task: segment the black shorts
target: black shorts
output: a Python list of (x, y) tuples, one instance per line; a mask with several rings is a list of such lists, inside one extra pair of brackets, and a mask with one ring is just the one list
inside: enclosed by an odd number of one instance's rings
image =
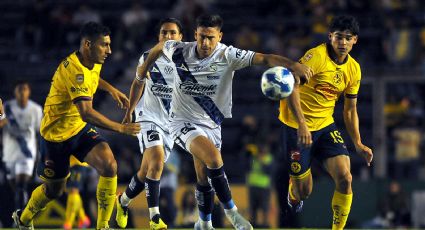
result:
[(283, 125), (283, 151), (288, 154), (289, 172), (291, 177), (300, 178), (304, 177), (310, 169), (311, 165), (311, 161), (313, 157), (322, 162), (328, 158), (334, 157), (340, 155), (349, 155), (349, 153), (342, 137), (338, 129), (334, 123), (333, 123), (328, 126), (319, 130), (311, 132), (313, 143), (311, 147), (307, 148), (301, 148), (297, 143), (297, 130), (286, 125)]
[(40, 144), (40, 152), (41, 158), (37, 167), (37, 173), (41, 179), (50, 181), (61, 180), (69, 176), (70, 161), (69, 159), (71, 154), (75, 156), (79, 161), (84, 162), (84, 159), (89, 152), (98, 144), (106, 141), (97, 131), (95, 125), (87, 124), (78, 134), (63, 142), (50, 142), (41, 137)]

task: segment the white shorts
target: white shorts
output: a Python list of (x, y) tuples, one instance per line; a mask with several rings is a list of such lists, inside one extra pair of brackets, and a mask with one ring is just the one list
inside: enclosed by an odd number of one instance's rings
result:
[(190, 147), (191, 143), (196, 137), (200, 136), (204, 136), (208, 138), (215, 146), (220, 152), (222, 143), (221, 136), (221, 126), (215, 128), (211, 128), (207, 126), (181, 121), (171, 121), (170, 124), (170, 131), (173, 138), (176, 144), (177, 144), (190, 153)]
[(23, 174), (30, 176), (34, 175), (33, 174), (34, 167), (35, 163), (35, 160), (30, 158), (26, 159), (23, 159), (12, 162), (5, 162), (5, 164), (7, 171), (7, 179), (10, 180), (14, 178), (18, 175)]
[(174, 143), (170, 134), (168, 130), (166, 128), (165, 130), (159, 126), (152, 122), (140, 122), (141, 128), (141, 132), (137, 135), (139, 142), (140, 150), (142, 154), (143, 154), (146, 149), (151, 147), (160, 145), (164, 147), (164, 151), (165, 155), (164, 162), (166, 162), (170, 154), (173, 147)]

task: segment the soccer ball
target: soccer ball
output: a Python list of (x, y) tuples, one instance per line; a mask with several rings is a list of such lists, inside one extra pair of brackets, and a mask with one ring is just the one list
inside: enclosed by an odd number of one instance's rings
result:
[(261, 83), (261, 90), (265, 96), (272, 100), (279, 100), (283, 99), (287, 97), (292, 93), (294, 86), (294, 82), (295, 82), (294, 78), (292, 74), (289, 70), (285, 68), (280, 66), (276, 66), (267, 70), (262, 74)]

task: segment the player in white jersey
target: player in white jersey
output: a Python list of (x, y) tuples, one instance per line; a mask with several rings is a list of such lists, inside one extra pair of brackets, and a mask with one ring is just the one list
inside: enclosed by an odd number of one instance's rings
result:
[(26, 82), (18, 82), (14, 88), (15, 99), (4, 102), (4, 112), (7, 118), (0, 121), (0, 125), (3, 129), (3, 157), (2, 159), (5, 164), (7, 171), (7, 178), (13, 188), (15, 195), (15, 209), (20, 209), (24, 207), (28, 199), (27, 186), (33, 173), (37, 150), (37, 136), (42, 116), (42, 110), (41, 106), (29, 99), (30, 95), (30, 85)]
[(251, 224), (239, 214), (232, 198), (227, 178), (224, 172), (220, 150), (221, 146), (221, 124), (224, 118), (231, 118), (232, 92), (232, 81), (235, 70), (253, 65), (284, 66), (292, 70), (295, 76), (301, 76), (307, 79), (313, 74), (308, 67), (278, 55), (256, 53), (251, 51), (239, 49), (219, 43), (222, 37), (221, 29), (223, 21), (219, 15), (203, 15), (197, 18), (197, 26), (195, 32), (195, 42), (187, 42), (171, 41), (161, 42), (151, 49), (149, 56), (138, 70), (138, 75), (132, 85), (140, 85), (154, 61), (162, 54), (175, 63), (178, 75), (174, 83), (170, 117), (170, 128), (174, 141), (193, 155), (197, 179), (196, 197), (200, 214), (200, 218), (195, 225), (195, 229), (212, 229), (211, 216), (215, 192), (224, 208), (226, 216), (235, 228), (247, 230), (252, 228)]
[[(164, 55), (157, 59), (152, 67), (149, 71), (150, 79), (145, 82), (144, 85), (134, 85), (137, 89), (138, 94), (130, 94), (130, 98), (132, 102), (124, 118), (124, 122), (131, 122), (131, 115), (135, 109), (136, 117), (136, 122), (141, 122), (141, 131), (137, 136), (139, 140), (140, 149), (143, 154), (142, 162), (139, 170), (132, 178), (124, 193), (117, 196), (117, 213), (116, 220), (119, 227), (125, 228), (127, 224), (128, 212), (128, 206), (131, 200), (137, 196), (146, 186), (146, 194), (150, 217), (150, 229), (167, 229), (167, 225), (160, 219), (159, 204), (159, 185), (164, 163), (167, 159), (170, 153), (174, 143), (170, 134), (168, 120), (174, 80), (177, 73), (174, 63)], [(158, 35), (159, 41), (174, 40), (181, 41), (182, 37), (182, 28), (181, 24), (177, 19), (171, 18), (167, 18), (160, 22)], [(149, 51), (143, 54), (139, 60), (138, 66), (141, 66), (148, 55)]]

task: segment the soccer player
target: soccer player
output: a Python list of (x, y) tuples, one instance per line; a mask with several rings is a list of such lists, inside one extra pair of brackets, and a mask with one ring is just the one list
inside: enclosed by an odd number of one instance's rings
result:
[(80, 35), (80, 47), (78, 51), (74, 52), (61, 62), (53, 77), (50, 90), (44, 106), (44, 116), (41, 123), (40, 131), (41, 135), (40, 148), (41, 159), (37, 168), (37, 172), (44, 182), (33, 191), (31, 197), (24, 210), (16, 210), (12, 216), (18, 229), (33, 229), (32, 219), (41, 210), (52, 200), (61, 196), (66, 186), (66, 180), (69, 175), (69, 159), (71, 154), (81, 161), (86, 162), (97, 170), (100, 177), (97, 187), (98, 215), (96, 229), (109, 229), (108, 222), (112, 213), (115, 199), (117, 182), (117, 164), (110, 147), (97, 131), (96, 126), (129, 135), (136, 135), (140, 130), (139, 124), (122, 124), (112, 121), (93, 109), (92, 104), (93, 96), (98, 87), (103, 90), (108, 91), (121, 107), (128, 107), (128, 100), (125, 95), (100, 78), (100, 71), (105, 59), (111, 54), (109, 29), (102, 25), (90, 21), (82, 27)]
[(86, 214), (84, 208), (81, 197), (80, 192), (83, 187), (84, 180), (85, 180), (89, 169), (89, 165), (85, 162), (81, 162), (72, 155), (70, 157), (70, 176), (67, 181), (67, 194), (68, 192), (66, 207), (65, 216), (65, 220), (63, 226), (64, 230), (68, 230), (72, 229), (73, 223), (78, 216), (78, 229), (89, 227), (91, 223), (89, 218)]
[(295, 92), (289, 98), (290, 106), (294, 106), (294, 110), (297, 116), (302, 118), (301, 122), (288, 107), (288, 101), (283, 99), (280, 103), (280, 112), (279, 119), (283, 122), (284, 146), (289, 158), (290, 180), (288, 200), (293, 211), (299, 211), (302, 206), (301, 202), (309, 196), (312, 190), (312, 175), (310, 171), (311, 157), (317, 157), (334, 181), (336, 186), (332, 201), (333, 217), (332, 229), (343, 229), (349, 214), (353, 195), (351, 186), (352, 178), (350, 171), (350, 157), (340, 132), (336, 126), (333, 117), (335, 103), (340, 95), (344, 94), (344, 109), (343, 114), (345, 125), (357, 152), (364, 157), (369, 167), (373, 157), (372, 149), (363, 145), (359, 130), (359, 121), (356, 106), (361, 77), (360, 65), (348, 54), (358, 39), (359, 27), (357, 21), (352, 16), (339, 16), (332, 19), (329, 31), (329, 42), (318, 46), (307, 51), (299, 61), (311, 68), (314, 74), (310, 81), (304, 85), (296, 85)]
[(178, 74), (174, 80), (174, 84), (170, 112), (170, 130), (175, 142), (193, 155), (195, 168), (197, 175), (196, 197), (201, 217), (195, 225), (195, 229), (213, 229), (211, 219), (215, 192), (224, 208), (226, 216), (236, 229), (252, 229), (251, 224), (240, 215), (233, 201), (227, 178), (224, 171), (222, 158), (220, 153), (221, 145), (221, 124), (224, 118), (231, 117), (232, 82), (234, 71), (252, 65), (283, 66), (290, 68), (297, 76), (303, 76), (307, 78), (311, 75), (310, 69), (303, 65), (278, 55), (256, 53), (251, 51), (238, 49), (232, 46), (226, 46), (220, 42), (223, 35), (221, 29), (223, 21), (219, 15), (203, 15), (197, 18), (195, 34), (196, 41), (192, 42), (167, 41), (158, 43), (150, 52), (142, 66), (138, 68), (138, 74), (133, 83), (132, 90), (136, 90), (134, 86), (142, 84), (150, 67), (161, 54), (174, 63)]
[(27, 186), (30, 181), (32, 176), (37, 153), (37, 136), (42, 116), (42, 107), (30, 99), (31, 90), (28, 82), (23, 81), (19, 81), (14, 88), (14, 94), (15, 98), (5, 102), (4, 107), (7, 118), (0, 121), (0, 128), (3, 127), (3, 160), (8, 171), (7, 178), (11, 185), (15, 195), (14, 197), (15, 209), (19, 209), (24, 207), (28, 199)]
[[(136, 122), (140, 122), (142, 130), (137, 136), (139, 140), (140, 150), (143, 156), (140, 168), (137, 173), (133, 176), (125, 192), (117, 197), (117, 213), (116, 220), (119, 227), (125, 228), (127, 224), (129, 202), (146, 188), (146, 195), (150, 216), (150, 229), (167, 229), (167, 226), (160, 217), (159, 206), (159, 193), (160, 179), (163, 169), (164, 163), (167, 159), (170, 153), (174, 143), (170, 134), (169, 127), (168, 116), (172, 95), (172, 90), (174, 79), (177, 71), (173, 63), (163, 55), (155, 63), (153, 67), (149, 70), (150, 78), (145, 84), (133, 84), (131, 92), (138, 92), (130, 95), (130, 106), (124, 118), (124, 123), (130, 122), (133, 111), (136, 110)], [(158, 38), (160, 42), (171, 40), (182, 41), (182, 24), (176, 19), (172, 18), (168, 18), (160, 21)], [(148, 56), (149, 50), (140, 57), (138, 66), (142, 65)]]

